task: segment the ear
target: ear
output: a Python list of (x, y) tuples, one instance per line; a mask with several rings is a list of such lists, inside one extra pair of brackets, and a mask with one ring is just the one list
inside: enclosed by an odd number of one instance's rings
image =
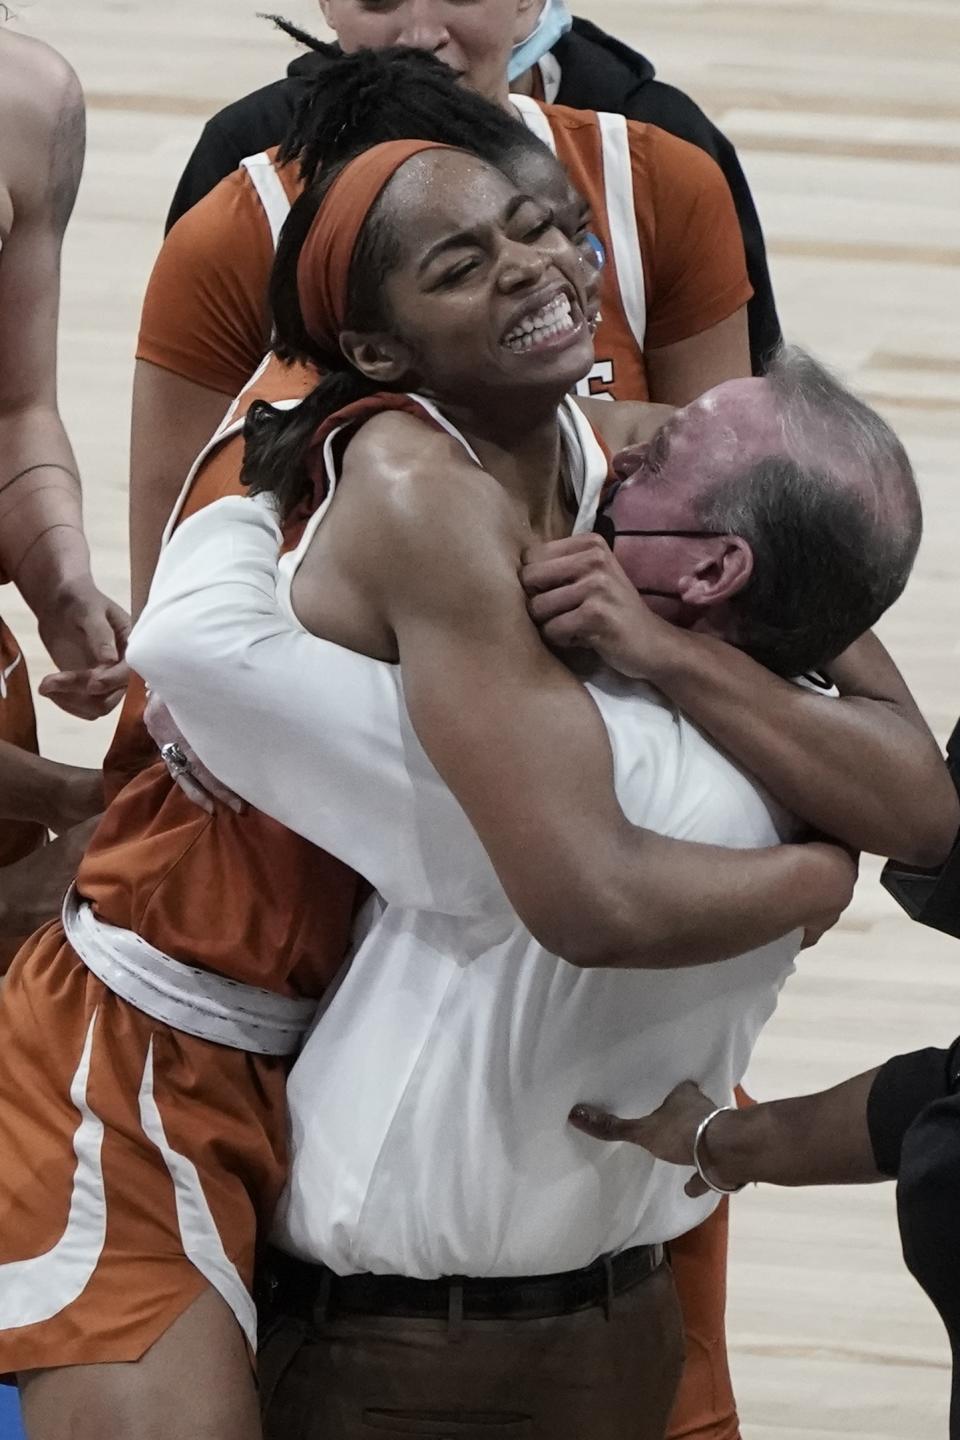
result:
[(696, 562), (678, 581), (678, 592), (684, 604), (703, 610), (717, 606), (729, 601), (744, 589), (752, 577), (754, 560), (750, 544), (740, 536), (728, 535), (709, 542), (709, 552)]
[(372, 382), (394, 385), (412, 370), (412, 354), (403, 341), (384, 333), (366, 333), (347, 331), (340, 336), (340, 348), (347, 360)]

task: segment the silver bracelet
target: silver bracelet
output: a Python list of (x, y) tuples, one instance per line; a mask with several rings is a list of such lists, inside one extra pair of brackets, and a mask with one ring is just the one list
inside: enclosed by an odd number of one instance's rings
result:
[(727, 1106), (721, 1106), (716, 1108), (701, 1121), (696, 1132), (693, 1148), (693, 1161), (700, 1180), (712, 1191), (719, 1194), (735, 1194), (742, 1190), (745, 1182), (732, 1187), (724, 1187), (713, 1182), (705, 1172), (700, 1156), (700, 1147), (709, 1126), (718, 1115), (732, 1112), (735, 1107)]

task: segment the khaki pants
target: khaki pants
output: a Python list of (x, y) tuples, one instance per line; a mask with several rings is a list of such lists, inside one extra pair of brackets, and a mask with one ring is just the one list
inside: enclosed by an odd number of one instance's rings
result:
[(611, 1302), (567, 1315), (537, 1319), (465, 1320), (455, 1330), (443, 1320), (336, 1314), (317, 1326), (282, 1317), (269, 1329), (262, 1346), (259, 1364), (266, 1440), (387, 1440), (396, 1435), (412, 1440), (663, 1440), (684, 1357), (681, 1321), (670, 1269), (665, 1265)]

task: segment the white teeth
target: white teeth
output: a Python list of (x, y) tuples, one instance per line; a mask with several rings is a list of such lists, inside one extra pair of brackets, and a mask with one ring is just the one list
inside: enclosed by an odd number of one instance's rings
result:
[(568, 295), (562, 294), (533, 314), (527, 316), (504, 338), (503, 345), (518, 353), (524, 353), (532, 348), (533, 344), (574, 328), (571, 303)]

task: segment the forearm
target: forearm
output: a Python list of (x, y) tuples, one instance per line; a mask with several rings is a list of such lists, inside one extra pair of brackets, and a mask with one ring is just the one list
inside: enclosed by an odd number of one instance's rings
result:
[(769, 789), (786, 808), (816, 828), (858, 849), (919, 864), (939, 864), (952, 842), (958, 823), (956, 796), (936, 746), (920, 722), (891, 702), (849, 694), (832, 701), (781, 679), (726, 643), (688, 632), (675, 632), (650, 678), (676, 704)]
[(102, 783), (99, 771), (60, 763), (21, 749), (4, 741), (0, 741), (0, 819), (34, 822), (58, 833), (102, 808)]
[(93, 818), (9, 866), (0, 868), (0, 974), (4, 971), (15, 953), (15, 946), (4, 942), (21, 942), (42, 926), (58, 916), (66, 889), (74, 878), (85, 850), (99, 821)]
[(68, 768), (0, 740), (0, 819), (36, 822), (49, 827), (56, 804), (56, 793), (61, 778), (59, 772)]
[(151, 475), (147, 484), (143, 471), (133, 467), (131, 471), (129, 529), (130, 567), (130, 607), (132, 618), (137, 619), (146, 603), (160, 551), (163, 533), (180, 488), (180, 478), (169, 472), (160, 479), (160, 483), (152, 483), (159, 477)]
[(833, 1088), (813, 1095), (762, 1104), (720, 1114), (710, 1124), (700, 1152), (708, 1175), (725, 1187), (757, 1182), (786, 1186), (868, 1183), (886, 1178), (877, 1168), (867, 1122), (867, 1101), (878, 1070), (873, 1070)]
[[(595, 914), (587, 909), (584, 942), (588, 946), (591, 924), (609, 937), (609, 946), (588, 964), (612, 968), (677, 968), (726, 960), (817, 924), (820, 917), (834, 917), (849, 903), (853, 871), (839, 871), (835, 853), (826, 846), (782, 846), (761, 850), (733, 850), (670, 840), (648, 832), (635, 832), (633, 867), (627, 852), (611, 863), (618, 879), (604, 889), (599, 882), (591, 888), (598, 901)], [(577, 962), (577, 954), (564, 956)]]
[(64, 589), (90, 578), (90, 557), (83, 527), (81, 488), (74, 456), (55, 405), (42, 404), (0, 414), (0, 564), (37, 615), (51, 609)]

